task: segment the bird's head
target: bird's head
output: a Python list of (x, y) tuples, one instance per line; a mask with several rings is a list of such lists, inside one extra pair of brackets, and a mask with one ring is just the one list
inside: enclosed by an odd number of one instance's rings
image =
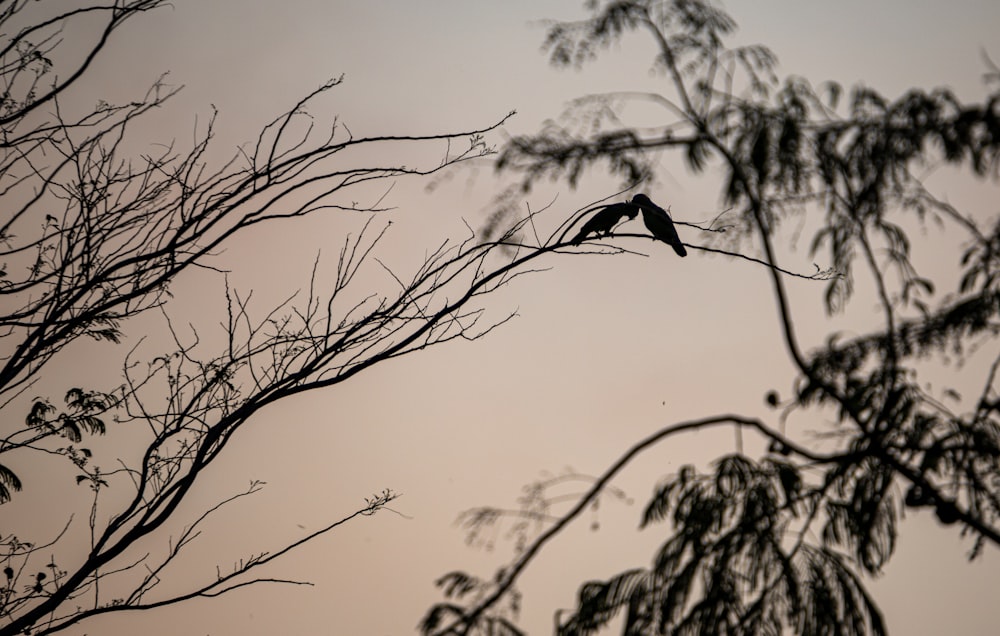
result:
[(632, 197), (631, 202), (635, 205), (643, 207), (650, 207), (654, 205), (652, 201), (646, 195), (642, 193), (638, 193)]

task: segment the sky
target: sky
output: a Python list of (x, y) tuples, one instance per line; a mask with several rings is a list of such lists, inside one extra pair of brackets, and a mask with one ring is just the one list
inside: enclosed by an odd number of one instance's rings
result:
[[(207, 527), (177, 577), (207, 576), (250, 553), (269, 549), (358, 509), (365, 497), (388, 487), (403, 494), (388, 511), (355, 521), (278, 562), (267, 573), (312, 581), (314, 586), (261, 586), (143, 614), (91, 620), (69, 634), (338, 634), (413, 634), (424, 611), (440, 598), (432, 581), (453, 568), (488, 577), (511, 555), (512, 545), (500, 535), (491, 550), (467, 546), (455, 520), (461, 511), (479, 505), (513, 506), (522, 486), (551, 473), (600, 473), (635, 441), (672, 422), (726, 412), (773, 418), (762, 399), (771, 388), (787, 394), (794, 378), (781, 341), (767, 277), (761, 268), (696, 252), (681, 262), (669, 249), (649, 249), (646, 256), (563, 260), (499, 293), (489, 302), (498, 317), (516, 308), (518, 318), (480, 341), (452, 343), (378, 366), (344, 384), (280, 403), (248, 425), (189, 501), (191, 514), (256, 479), (268, 482), (264, 491), (235, 505)], [(139, 18), (113, 41), (76, 97), (81, 104), (134, 97), (162, 73), (185, 89), (136, 133), (135, 144), (187, 139), (218, 108), (216, 151), (221, 161), (323, 80), (346, 76), (314, 116), (344, 121), (356, 135), (433, 134), (484, 127), (518, 111), (494, 140), (534, 131), (575, 97), (598, 92), (656, 87), (663, 80), (650, 74), (651, 47), (640, 38), (631, 38), (580, 72), (552, 69), (540, 49), (546, 19), (581, 19), (583, 3), (567, 0), (476, 2), (175, 0), (170, 7)], [(789, 0), (731, 0), (723, 5), (741, 26), (735, 41), (766, 43), (780, 59), (779, 74), (870, 85), (892, 96), (912, 86), (948, 85), (967, 98), (979, 96), (982, 48), (1000, 60), (1000, 5), (985, 0), (806, 3)], [(547, 549), (523, 578), (521, 626), (533, 634), (550, 632), (554, 609), (571, 607), (579, 583), (649, 563), (663, 530), (636, 531), (642, 506), (657, 481), (686, 462), (703, 462), (734, 448), (732, 433), (700, 433), (670, 442), (641, 457), (614, 482), (632, 502), (609, 500)], [(894, 560), (872, 588), (895, 634), (992, 634), (999, 619), (1000, 557), (994, 548), (971, 565), (963, 557), (970, 546), (923, 512), (907, 516)], [(389, 195), (400, 233), (382, 256), (401, 270), (416, 267), (425, 248), (481, 223), (501, 184), (484, 162), (467, 167), (428, 192), (425, 182), (400, 182)], [(341, 241), (328, 221), (312, 220), (247, 234), (218, 257), (236, 286), (255, 289), (262, 305), (305, 285), (314, 255)], [(719, 212), (718, 185), (709, 175), (694, 176), (666, 161), (651, 197), (669, 203), (676, 219), (709, 220)], [(540, 188), (524, 198), (533, 209), (554, 201), (552, 215), (566, 215), (616, 190), (615, 182), (595, 173), (574, 191), (562, 185)], [(222, 292), (222, 280), (201, 275), (179, 281), (176, 310), (209, 328), (221, 318), (208, 310)], [(818, 306), (819, 284), (793, 282), (803, 342), (819, 345), (833, 327)], [(996, 192), (934, 174), (943, 195), (989, 213)], [(863, 306), (835, 325), (860, 332), (877, 317)], [(809, 272), (813, 261), (805, 249), (785, 247), (786, 266)], [(94, 351), (79, 349), (68, 366), (90, 363)], [(941, 238), (948, 256), (956, 246), (950, 237)]]

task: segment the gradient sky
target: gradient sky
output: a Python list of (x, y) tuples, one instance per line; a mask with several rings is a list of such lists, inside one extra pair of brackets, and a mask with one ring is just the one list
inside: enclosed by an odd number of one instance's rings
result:
[[(794, 376), (784, 353), (765, 271), (749, 264), (695, 254), (681, 262), (669, 249), (648, 249), (649, 257), (557, 259), (553, 270), (524, 279), (493, 298), (494, 317), (516, 308), (520, 317), (480, 342), (450, 344), (382, 365), (340, 386), (283, 402), (248, 425), (190, 503), (191, 513), (258, 478), (269, 483), (265, 492), (235, 505), (207, 528), (178, 576), (207, 577), (252, 552), (264, 551), (356, 510), (364, 497), (388, 487), (403, 493), (390, 512), (355, 521), (275, 564), (266, 574), (313, 581), (314, 587), (262, 586), (140, 615), (89, 621), (71, 634), (349, 634), (412, 634), (424, 611), (439, 598), (432, 580), (454, 568), (487, 577), (509, 557), (512, 546), (500, 539), (492, 552), (468, 548), (453, 521), (461, 510), (483, 504), (512, 506), (523, 485), (550, 471), (601, 472), (636, 440), (672, 422), (730, 411), (767, 417), (762, 396), (771, 388), (787, 394)], [(613, 90), (655, 89), (662, 80), (649, 73), (651, 47), (641, 38), (631, 38), (583, 72), (553, 70), (539, 50), (546, 18), (582, 18), (582, 3), (567, 0), (479, 2), (173, 0), (173, 7), (140, 17), (113, 42), (78, 99), (130, 100), (162, 72), (187, 88), (154, 117), (133, 142), (190, 141), (192, 128), (218, 107), (217, 157), (224, 159), (268, 122), (329, 77), (346, 76), (315, 117), (339, 117), (357, 135), (441, 133), (483, 127), (516, 108), (505, 134), (530, 133), (577, 95)], [(957, 2), (732, 0), (723, 5), (742, 27), (735, 40), (767, 44), (781, 59), (780, 73), (870, 85), (891, 96), (912, 86), (949, 85), (968, 99), (980, 95), (981, 47), (1000, 60), (1000, 4), (986, 0)], [(642, 507), (656, 481), (685, 462), (703, 462), (733, 447), (732, 434), (702, 433), (667, 443), (636, 462), (616, 482), (636, 503), (606, 502), (592, 532), (588, 516), (552, 546), (523, 577), (523, 627), (533, 634), (549, 633), (554, 609), (571, 607), (579, 583), (647, 563), (663, 535), (635, 531)], [(969, 544), (936, 525), (928, 512), (908, 515), (895, 557), (874, 591), (895, 634), (993, 634), (999, 622), (1000, 558), (993, 547), (975, 564), (963, 559)], [(383, 257), (403, 271), (417, 266), (425, 247), (464, 235), (463, 218), (476, 226), (500, 186), (483, 163), (426, 192), (419, 182), (398, 183), (390, 198), (399, 230)], [(245, 236), (219, 258), (242, 289), (255, 288), (263, 303), (305, 286), (313, 255), (340, 242), (328, 221), (317, 219)], [(652, 195), (682, 220), (707, 220), (719, 213), (718, 185), (710, 174), (693, 177), (667, 160)], [(557, 195), (554, 219), (616, 191), (615, 182), (596, 174), (577, 190), (542, 187), (524, 201), (537, 209)], [(819, 345), (832, 328), (818, 306), (822, 285), (793, 282), (803, 343)], [(180, 281), (176, 311), (210, 329), (222, 316), (204, 313), (199, 298), (221, 293), (223, 280), (200, 275)], [(934, 174), (948, 198), (995, 214), (995, 188), (969, 190), (960, 182)], [(860, 331), (877, 319), (868, 305), (855, 308), (835, 326)], [(813, 263), (803, 247), (785, 252), (784, 265), (808, 273)], [(942, 237), (945, 257), (953, 260), (954, 239)], [(823, 426), (797, 420), (803, 431)]]

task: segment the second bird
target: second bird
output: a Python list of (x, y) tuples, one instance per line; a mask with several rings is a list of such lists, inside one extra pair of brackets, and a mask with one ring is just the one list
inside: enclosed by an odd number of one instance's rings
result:
[(579, 244), (590, 234), (595, 232), (597, 236), (607, 236), (612, 230), (623, 218), (634, 219), (638, 213), (638, 209), (633, 203), (621, 202), (598, 207), (603, 208), (587, 221), (570, 243)]
[(644, 223), (654, 237), (670, 245), (678, 255), (682, 257), (686, 256), (687, 252), (676, 231), (672, 220), (666, 211), (654, 203), (644, 194), (637, 194), (631, 199), (631, 203), (639, 207), (642, 213)]

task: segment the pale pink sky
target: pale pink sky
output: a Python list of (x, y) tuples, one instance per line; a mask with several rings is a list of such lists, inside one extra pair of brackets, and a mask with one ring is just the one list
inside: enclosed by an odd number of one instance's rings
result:
[[(779, 337), (768, 279), (756, 266), (697, 254), (680, 262), (669, 250), (648, 249), (649, 258), (560, 259), (549, 272), (525, 278), (493, 299), (497, 317), (517, 307), (519, 318), (480, 342), (451, 344), (379, 366), (339, 387), (283, 402), (246, 428), (189, 503), (192, 513), (258, 478), (269, 486), (208, 526), (177, 578), (207, 576), (247, 554), (269, 549), (356, 509), (364, 497), (387, 487), (404, 493), (390, 512), (353, 522), (273, 566), (270, 575), (311, 580), (315, 587), (263, 586), (153, 612), (86, 622), (71, 634), (412, 634), (423, 612), (439, 597), (431, 582), (452, 568), (490, 577), (512, 548), (500, 540), (492, 554), (468, 549), (453, 522), (460, 511), (480, 504), (512, 505), (522, 486), (547, 471), (600, 472), (636, 440), (673, 421), (732, 411), (775, 419), (763, 406), (766, 390), (789, 391), (793, 377)], [(339, 116), (356, 135), (427, 134), (481, 127), (517, 108), (507, 133), (531, 132), (574, 97), (605, 90), (655, 88), (660, 80), (649, 73), (651, 48), (642, 38), (631, 39), (584, 72), (554, 71), (539, 50), (544, 31), (538, 20), (583, 17), (576, 1), (422, 2), (175, 0), (172, 8), (146, 15), (124, 30), (94, 70), (99, 80), (80, 92), (83, 102), (132, 98), (164, 70), (185, 89), (134, 142), (187, 140), (214, 103), (220, 110), (216, 150), (220, 159), (256, 136), (260, 127), (330, 76), (347, 75), (316, 118)], [(980, 47), (1000, 60), (1000, 3), (982, 2), (731, 0), (724, 5), (741, 26), (737, 41), (765, 43), (780, 57), (780, 73), (866, 83), (891, 95), (910, 87), (948, 85), (970, 99), (980, 94)], [(554, 609), (570, 607), (579, 583), (650, 562), (659, 529), (636, 532), (640, 511), (657, 480), (684, 463), (705, 461), (732, 448), (732, 434), (703, 433), (672, 442), (638, 461), (616, 481), (637, 503), (603, 508), (599, 533), (583, 521), (547, 551), (522, 580), (525, 599), (521, 625), (533, 634), (549, 633)], [(1000, 557), (993, 547), (975, 564), (963, 559), (969, 545), (919, 512), (904, 523), (897, 555), (874, 590), (894, 634), (993, 634), (999, 621)], [(417, 266), (426, 246), (464, 235), (463, 217), (475, 226), (498, 186), (485, 165), (473, 181), (462, 174), (429, 195), (419, 183), (398, 183), (389, 202), (398, 207), (387, 260), (402, 271)], [(304, 286), (317, 249), (332, 258), (339, 240), (329, 222), (316, 219), (245, 237), (220, 258), (237, 286), (256, 289), (263, 302)], [(653, 199), (669, 202), (679, 220), (706, 220), (719, 212), (718, 185), (711, 174), (691, 177), (679, 163), (666, 162)], [(535, 208), (557, 198), (552, 215), (566, 214), (615, 191), (615, 183), (597, 174), (579, 189), (542, 188), (525, 199)], [(176, 311), (210, 329), (222, 315), (203, 313), (203, 298), (219, 298), (222, 280), (201, 276), (180, 281)], [(833, 328), (818, 308), (821, 284), (795, 283), (800, 333), (805, 345), (818, 344)], [(995, 214), (995, 188), (971, 196), (960, 182), (938, 179), (947, 197)], [(877, 318), (861, 305), (835, 327), (861, 332)], [(810, 272), (813, 262), (802, 247), (783, 258), (791, 269)], [(105, 357), (109, 374), (121, 362)], [(792, 420), (804, 430), (822, 426)]]

